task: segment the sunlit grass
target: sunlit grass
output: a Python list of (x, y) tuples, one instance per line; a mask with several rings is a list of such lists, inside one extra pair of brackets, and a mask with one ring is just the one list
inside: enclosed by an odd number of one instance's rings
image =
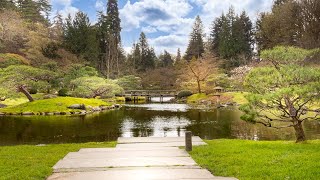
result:
[(67, 108), (69, 106), (73, 104), (84, 104), (87, 106), (100, 106), (105, 105), (103, 106), (108, 106), (111, 104), (99, 99), (87, 99), (83, 98), (63, 97), (59, 97), (57, 98), (47, 99), (41, 100), (37, 100), (33, 102), (29, 102), (25, 103), (15, 106), (4, 108), (0, 110), (1, 112), (12, 113), (32, 112), (36, 113), (39, 112), (66, 112), (75, 111)]
[(206, 146), (194, 147), (194, 150), (190, 153), (194, 160), (203, 167), (209, 169), (215, 176), (230, 176), (242, 179), (255, 179), (259, 180), (264, 179), (268, 180), (273, 179), (294, 179), (299, 180), (303, 179), (314, 180), (319, 179), (320, 175), (320, 154), (320, 140), (314, 140), (301, 144), (297, 144), (292, 141), (257, 141), (235, 140), (214, 140), (206, 142), (209, 144)]
[(103, 142), (101, 143), (91, 143), (69, 144), (58, 144), (42, 146), (27, 145), (11, 146), (6, 146), (0, 147), (0, 179), (31, 179), (40, 180), (44, 179), (49, 176), (52, 172), (52, 167), (62, 158), (69, 152), (75, 152), (83, 148), (113, 147), (115, 146), (116, 142)]

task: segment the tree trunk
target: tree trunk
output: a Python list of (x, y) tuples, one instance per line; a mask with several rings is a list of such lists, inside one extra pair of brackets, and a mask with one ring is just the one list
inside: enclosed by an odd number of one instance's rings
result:
[(18, 91), (21, 92), (28, 98), (29, 102), (33, 102), (34, 100), (32, 96), (31, 95), (23, 85), (22, 85), (18, 87)]
[(201, 88), (200, 81), (197, 81), (198, 87), (198, 91), (200, 95), (201, 93)]
[(296, 143), (305, 141), (306, 139), (304, 131), (302, 126), (302, 122), (299, 121), (296, 125), (294, 125), (295, 132), (296, 138), (297, 138)]

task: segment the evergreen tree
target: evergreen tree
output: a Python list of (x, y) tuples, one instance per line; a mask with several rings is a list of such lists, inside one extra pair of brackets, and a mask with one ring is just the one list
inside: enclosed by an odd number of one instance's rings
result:
[(1, 1), (0, 2), (0, 11), (5, 10), (10, 10), (8, 9), (12, 10), (15, 10), (16, 8), (15, 4), (13, 0), (3, 0)]
[(204, 33), (204, 29), (200, 16), (197, 16), (195, 20), (195, 22), (193, 26), (193, 30), (191, 34), (190, 33), (190, 38), (187, 50), (184, 58), (189, 61), (194, 57), (198, 58), (202, 57), (202, 56), (204, 52), (204, 43), (203, 39)]
[(90, 24), (88, 16), (84, 13), (80, 11), (76, 14), (74, 19), (73, 20), (69, 14), (68, 18), (66, 20), (66, 24), (65, 35), (63, 45), (70, 51), (80, 57), (82, 57), (88, 61), (91, 65), (95, 66), (98, 57), (97, 56), (99, 52), (98, 49), (98, 41), (96, 37), (96, 29), (92, 28)]
[[(37, 1), (29, 0), (18, 0), (17, 2), (17, 6), (20, 13), (21, 13), (22, 17), (32, 22), (39, 22), (48, 23), (48, 17), (51, 10), (51, 6), (48, 0), (41, 0)], [(43, 18), (42, 13), (44, 13), (46, 17), (44, 17)]]
[(211, 29), (210, 38), (209, 48), (212, 53), (217, 55), (224, 59), (223, 67), (228, 69), (242, 65), (247, 63), (247, 61), (251, 59), (253, 46), (254, 42), (253, 36), (252, 23), (245, 11), (239, 16), (235, 14), (233, 7), (231, 7), (227, 15), (222, 14), (221, 16), (214, 21)]
[(155, 62), (157, 58), (155, 53), (154, 48), (150, 47), (149, 46), (146, 36), (142, 31), (140, 35), (139, 41), (138, 43), (134, 43), (133, 45), (131, 54), (128, 57), (128, 64), (135, 69), (133, 70), (139, 72), (144, 72), (149, 69), (153, 69), (155, 66)]
[(102, 13), (104, 12), (98, 12), (98, 23), (96, 24), (97, 30), (97, 36), (99, 43), (99, 61), (97, 65), (99, 72), (106, 76), (108, 76), (108, 68), (107, 64), (111, 64), (109, 62), (109, 57), (107, 53), (109, 52), (108, 41), (108, 37), (110, 26), (107, 21), (107, 16)]
[(159, 66), (162, 67), (168, 67), (173, 66), (173, 60), (171, 55), (165, 50), (164, 49), (164, 53), (159, 56), (160, 64)]
[(59, 13), (57, 13), (53, 20), (53, 24), (51, 30), (51, 37), (52, 39), (60, 42), (60, 40), (61, 42), (64, 35), (64, 24), (62, 15)]
[(121, 21), (119, 17), (118, 4), (117, 0), (108, 0), (107, 5), (107, 13), (106, 22), (109, 27), (108, 28), (109, 31), (107, 36), (108, 50), (108, 58), (110, 63), (109, 63), (108, 67), (109, 71), (112, 70), (112, 72), (108, 72), (108, 77), (110, 73), (114, 77), (116, 77), (120, 75), (120, 66), (119, 57), (121, 46), (121, 35), (120, 37), (121, 28), (120, 23), (121, 25)]
[(175, 63), (179, 63), (180, 62), (182, 57), (181, 58), (181, 53), (180, 48), (178, 48), (177, 53), (176, 60), (175, 58)]

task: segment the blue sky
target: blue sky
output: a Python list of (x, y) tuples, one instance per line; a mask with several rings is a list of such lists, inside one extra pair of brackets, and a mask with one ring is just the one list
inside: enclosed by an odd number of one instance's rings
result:
[[(206, 34), (208, 34), (212, 21), (223, 13), (228, 11), (228, 9), (231, 5), (235, 7), (236, 12), (246, 11), (254, 22), (259, 12), (270, 11), (273, 0), (118, 0), (122, 30), (122, 41), (124, 49), (128, 52), (130, 52), (133, 43), (138, 40), (140, 32), (144, 30), (149, 40), (149, 44), (155, 48), (158, 54), (165, 49), (175, 55), (178, 47), (184, 52), (188, 43), (188, 38), (196, 15), (200, 15), (205, 27)], [(96, 17), (97, 11), (105, 11), (106, 7), (106, 0), (51, 0), (53, 7), (52, 17), (58, 12), (66, 17), (69, 13), (73, 16), (79, 10), (87, 13), (93, 23), (96, 22)]]

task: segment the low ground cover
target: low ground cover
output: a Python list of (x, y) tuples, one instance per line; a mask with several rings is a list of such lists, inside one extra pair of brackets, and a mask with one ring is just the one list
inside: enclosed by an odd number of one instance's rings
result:
[(292, 141), (257, 141), (235, 140), (222, 140), (205, 141), (209, 144), (205, 146), (194, 147), (193, 151), (190, 153), (193, 158), (198, 164), (207, 169), (217, 176), (230, 176), (242, 179), (294, 179), (298, 180), (302, 179), (315, 180), (320, 178), (320, 158), (319, 154), (320, 150), (320, 140), (314, 140), (303, 143), (297, 144)]
[(62, 158), (69, 152), (75, 152), (83, 148), (91, 148), (110, 147), (114, 147), (116, 144), (116, 142), (102, 142), (100, 143), (90, 143), (68, 144), (55, 144), (43, 146), (26, 145), (12, 146), (6, 146), (0, 147), (0, 179), (44, 179), (49, 176), (52, 172), (52, 166)]
[(39, 100), (32, 102), (28, 102), (15, 106), (8, 107), (6, 108), (0, 109), (0, 112), (9, 113), (14, 113), (31, 112), (35, 113), (40, 112), (68, 112), (73, 111), (75, 110), (68, 109), (68, 106), (75, 104), (83, 104), (87, 106), (93, 106), (91, 107), (102, 106), (110, 106), (111, 104), (99, 99), (74, 98), (72, 97), (58, 97), (56, 98)]

